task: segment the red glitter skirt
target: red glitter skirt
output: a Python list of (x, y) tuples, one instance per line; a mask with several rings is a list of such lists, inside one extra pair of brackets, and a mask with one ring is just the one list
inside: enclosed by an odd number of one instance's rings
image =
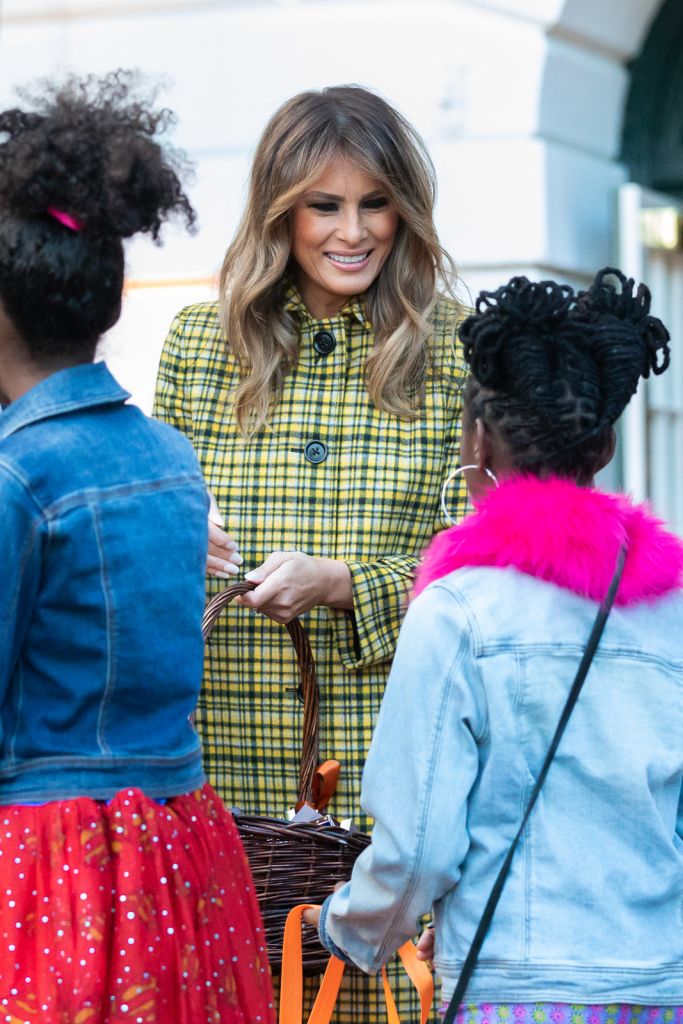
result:
[(252, 887), (250, 871), (232, 819), (210, 785), (159, 804), (136, 789), (124, 789), (108, 804), (83, 797), (36, 806), (0, 806), (0, 1022), (53, 1024), (274, 1024), (273, 998), (261, 919)]

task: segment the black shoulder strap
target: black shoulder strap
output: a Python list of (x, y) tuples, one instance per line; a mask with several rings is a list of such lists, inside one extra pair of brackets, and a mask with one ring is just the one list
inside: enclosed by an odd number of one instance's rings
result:
[(514, 854), (537, 799), (584, 682), (601, 637), (621, 579), (626, 555), (626, 546), (622, 545), (618, 553), (616, 569), (606, 596), (601, 604), (576, 675), (539, 775), (532, 792), (520, 825), (494, 883), (468, 953), (466, 957), (453, 995), (443, 1020), (443, 1024), (453, 1024), (465, 994), (509, 872)]

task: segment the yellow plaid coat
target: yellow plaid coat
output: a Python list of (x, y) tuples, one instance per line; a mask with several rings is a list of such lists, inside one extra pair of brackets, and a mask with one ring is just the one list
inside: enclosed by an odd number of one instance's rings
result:
[[(313, 319), (293, 288), (286, 294), (286, 305), (299, 327), (299, 359), (285, 381), (284, 394), (272, 413), (271, 428), (246, 441), (238, 432), (231, 412), (230, 392), (239, 381), (239, 370), (222, 337), (215, 302), (184, 308), (173, 322), (161, 358), (154, 412), (189, 436), (198, 454), (206, 479), (245, 560), (244, 572), (259, 565), (273, 549), (290, 549), (347, 561), (351, 572), (354, 613), (319, 607), (304, 616), (317, 666), (320, 691), (321, 759), (335, 757), (342, 763), (339, 787), (329, 810), (337, 817), (350, 817), (367, 829), (359, 807), (361, 772), (385, 686), (407, 596), (419, 555), (434, 533), (446, 524), (440, 519), (440, 491), (447, 474), (457, 465), (464, 366), (455, 332), (461, 313), (454, 303), (442, 299), (432, 313), (433, 333), (425, 402), (418, 420), (403, 420), (375, 408), (364, 385), (364, 365), (373, 345), (373, 332), (359, 300), (351, 300), (334, 318)], [(296, 800), (302, 715), (294, 657), (285, 628), (260, 614), (231, 604), (207, 647), (204, 686), (197, 713), (207, 774), (229, 806), (283, 817)], [(465, 509), (464, 487), (449, 488), (450, 513), (456, 518)], [(335, 346), (325, 355), (316, 350), (316, 335), (330, 333)], [(226, 584), (209, 578), (210, 596)], [(348, 1019), (360, 1021), (357, 1009)]]
[[(184, 308), (172, 325), (161, 358), (154, 412), (189, 436), (198, 454), (206, 479), (245, 560), (244, 572), (259, 565), (273, 549), (296, 550), (346, 561), (351, 571), (354, 613), (319, 607), (304, 616), (316, 659), (321, 695), (321, 757), (336, 757), (342, 764), (340, 783), (331, 809), (336, 816), (359, 818), (360, 776), (393, 654), (407, 594), (420, 553), (435, 531), (446, 525), (440, 520), (439, 497), (444, 479), (458, 461), (463, 363), (455, 338), (459, 310), (443, 299), (433, 313), (432, 365), (427, 379), (426, 398), (420, 419), (408, 422), (375, 408), (364, 386), (364, 364), (373, 344), (373, 331), (358, 300), (349, 302), (333, 319), (312, 319), (293, 288), (286, 304), (300, 325), (299, 359), (272, 417), (272, 429), (246, 442), (236, 430), (231, 412), (230, 391), (238, 381), (238, 369), (223, 340), (214, 302)], [(204, 688), (198, 712), (208, 776), (230, 805), (283, 817), (296, 798), (302, 707), (296, 696), (296, 667), (286, 630), (252, 610), (229, 606), (208, 647)], [(328, 355), (319, 355), (313, 343), (319, 331), (332, 333), (336, 345)], [(451, 515), (464, 508), (464, 491), (450, 488)], [(323, 461), (310, 462), (310, 441), (322, 442), (327, 453)], [(226, 584), (209, 580), (211, 595)]]

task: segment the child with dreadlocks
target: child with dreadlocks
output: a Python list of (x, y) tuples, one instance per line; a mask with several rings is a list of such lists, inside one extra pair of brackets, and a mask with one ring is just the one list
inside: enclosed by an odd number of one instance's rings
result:
[[(141, 1022), (145, 1024), (269, 1024), (273, 1019), (267, 960), (249, 870), (231, 818), (204, 779), (199, 739), (189, 719), (200, 687), (208, 498), (190, 443), (172, 428), (144, 417), (101, 363), (93, 363), (97, 340), (119, 317), (124, 267), (122, 240), (142, 231), (156, 239), (166, 216), (177, 212), (191, 225), (195, 215), (178, 179), (179, 160), (157, 138), (169, 124), (169, 111), (154, 111), (137, 98), (135, 77), (118, 72), (102, 80), (68, 80), (62, 87), (46, 87), (29, 109), (0, 113), (0, 387), (6, 407), (0, 416), (0, 922), (0, 1020), (55, 1024)], [(158, 537), (172, 540), (173, 557), (158, 559)]]
[(615, 423), (635, 391), (639, 377), (667, 369), (669, 333), (651, 314), (649, 291), (613, 270), (602, 270), (586, 294), (551, 281), (536, 283), (517, 277), (494, 292), (484, 292), (460, 331), (471, 373), (466, 389), (461, 455), (475, 511), (460, 524), (439, 535), (429, 546), (404, 625), (363, 778), (363, 806), (376, 819), (372, 845), (357, 861), (351, 880), (324, 903), (318, 927), (327, 947), (372, 972), (414, 931), (416, 918), (433, 906), (435, 925), (421, 939), (422, 957), (433, 959), (449, 1001), (489, 895), (527, 806), (601, 602), (608, 591), (620, 550), (628, 547), (616, 603), (535, 807), (523, 832), (457, 1019), (468, 1024), (663, 1024), (683, 1021), (683, 545), (644, 508), (594, 487), (594, 475), (613, 457)]

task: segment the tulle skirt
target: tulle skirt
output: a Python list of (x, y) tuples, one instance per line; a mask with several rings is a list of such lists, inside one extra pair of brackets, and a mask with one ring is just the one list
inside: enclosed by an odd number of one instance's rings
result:
[(0, 1024), (273, 1024), (275, 1018), (263, 928), (247, 862), (232, 818), (208, 784), (200, 790), (158, 804), (136, 789), (125, 789), (107, 804), (84, 797), (41, 805), (0, 807)]

